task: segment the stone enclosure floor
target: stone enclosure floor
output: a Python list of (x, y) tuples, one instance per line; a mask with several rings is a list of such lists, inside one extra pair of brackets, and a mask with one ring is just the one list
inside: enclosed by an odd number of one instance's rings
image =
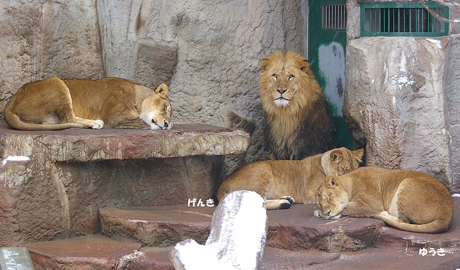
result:
[[(314, 206), (302, 205), (294, 205), (291, 209), (268, 211), (268, 228), (267, 241), (261, 269), (432, 269), (460, 269), (460, 198), (454, 198), (455, 211), (453, 223), (449, 231), (439, 234), (423, 234), (406, 232), (385, 226), (381, 221), (369, 218), (344, 218), (332, 221), (313, 217)], [(87, 269), (174, 269), (168, 259), (169, 252), (175, 243), (190, 238), (202, 243), (206, 240), (211, 224), (214, 208), (204, 207), (170, 206), (154, 207), (145, 207), (124, 208), (110, 207), (100, 209), (100, 216), (102, 227), (102, 234), (83, 236), (73, 239), (28, 244), (27, 246), (37, 269), (81, 269), (87, 267)]]

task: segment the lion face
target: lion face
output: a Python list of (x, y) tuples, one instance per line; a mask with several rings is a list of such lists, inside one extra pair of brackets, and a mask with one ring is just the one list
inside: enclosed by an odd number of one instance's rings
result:
[(261, 63), (260, 67), (262, 72), (260, 82), (260, 95), (262, 99), (268, 100), (278, 108), (287, 107), (295, 97), (306, 93), (297, 94), (303, 88), (301, 84), (302, 81), (306, 81), (305, 78), (309, 69), (309, 64), (306, 58), (296, 53), (290, 51), (286, 52), (278, 51), (271, 55), (266, 57)]
[(339, 219), (344, 208), (347, 207), (349, 201), (348, 198), (348, 194), (344, 191), (342, 187), (337, 180), (336, 176), (332, 174), (327, 176), (324, 184), (320, 186), (315, 195), (315, 203), (317, 208), (314, 212), (315, 217), (322, 217), (326, 219)]
[(172, 127), (172, 123), (170, 121), (172, 115), (172, 111), (171, 107), (170, 102), (167, 96), (168, 92), (168, 88), (165, 84), (161, 84), (150, 96), (143, 101), (141, 107), (140, 118), (148, 125), (149, 125), (151, 130), (164, 129), (169, 129)]
[(364, 149), (360, 149), (355, 151), (351, 151), (344, 147), (340, 148), (334, 149), (328, 152), (323, 155), (321, 160), (323, 169), (325, 174), (333, 174), (339, 176), (345, 174), (358, 168), (364, 153)]

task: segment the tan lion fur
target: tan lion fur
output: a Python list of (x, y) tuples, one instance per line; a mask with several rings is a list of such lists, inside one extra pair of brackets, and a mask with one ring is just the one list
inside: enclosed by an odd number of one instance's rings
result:
[(171, 114), (171, 106), (167, 96), (169, 91), (166, 85), (162, 84), (155, 90), (134, 83), (128, 80), (117, 78), (107, 78), (99, 80), (64, 80), (55, 77), (25, 84), (7, 104), (4, 111), (5, 120), (13, 129), (30, 130), (56, 130), (70, 128), (83, 128), (87, 127), (97, 129), (104, 127), (109, 128), (135, 128), (168, 129), (172, 126), (170, 122)]
[(328, 175), (322, 185), (318, 190), (315, 197), (317, 208), (315, 216), (330, 219), (338, 218), (342, 215), (356, 217), (373, 217), (379, 219), (392, 226), (402, 230), (424, 233), (437, 233), (445, 231), (450, 227), (453, 216), (453, 200), (448, 190), (441, 182), (430, 176), (420, 172), (405, 170), (392, 170), (375, 167), (363, 167), (342, 176)]
[(308, 156), (325, 152), (331, 148), (332, 142), (332, 127), (328, 113), (328, 107), (325, 96), (311, 70), (307, 59), (299, 54), (289, 51), (278, 51), (262, 59), (260, 67), (262, 72), (259, 82), (259, 93), (265, 113), (267, 126), (267, 141), (271, 152), (275, 159), (302, 159)]
[(267, 209), (272, 209), (289, 208), (294, 202), (308, 204), (314, 204), (314, 196), (317, 189), (324, 181), (324, 177), (328, 174), (333, 173), (340, 175), (358, 168), (360, 162), (364, 152), (363, 149), (352, 151), (345, 148), (339, 148), (300, 160), (270, 160), (251, 163), (243, 166), (231, 174), (222, 184), (218, 190), (217, 197), (219, 201), (228, 193), (239, 190), (248, 190), (256, 192), (262, 196), (266, 202)]

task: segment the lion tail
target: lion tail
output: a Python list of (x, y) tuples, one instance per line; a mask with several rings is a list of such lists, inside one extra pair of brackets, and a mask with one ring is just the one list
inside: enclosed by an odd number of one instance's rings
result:
[(385, 215), (379, 214), (374, 217), (383, 221), (389, 225), (396, 228), (407, 231), (415, 232), (420, 233), (439, 233), (445, 231), (450, 227), (452, 219), (437, 219), (431, 222), (424, 224), (412, 224), (399, 221), (396, 217), (389, 216), (389, 214)]
[(38, 124), (23, 122), (17, 114), (12, 111), (12, 106), (14, 98), (12, 98), (7, 104), (4, 110), (4, 116), (5, 120), (10, 127), (14, 129), (23, 130), (60, 130), (70, 128), (83, 128), (86, 126), (79, 124), (75, 123), (53, 124)]

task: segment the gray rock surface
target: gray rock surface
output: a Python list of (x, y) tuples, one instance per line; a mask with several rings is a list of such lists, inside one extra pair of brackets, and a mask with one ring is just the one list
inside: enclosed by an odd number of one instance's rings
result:
[(451, 187), (450, 140), (448, 121), (449, 110), (446, 106), (446, 97), (444, 93), (446, 46), (448, 41), (448, 37), (432, 39), (428, 38), (396, 37), (377, 37), (351, 40), (348, 45), (346, 78), (347, 89), (344, 102), (344, 115), (356, 142), (366, 143), (366, 164), (394, 169), (400, 168), (420, 171), (432, 175), (448, 187)]
[(0, 1), (0, 66), (2, 70), (2, 77), (0, 81), (0, 105), (1, 111), (9, 98), (25, 83), (49, 77), (56, 76), (63, 78), (83, 78), (96, 79), (104, 77), (104, 73), (100, 51), (100, 43), (97, 13), (94, 0), (84, 0), (76, 2), (37, 1), (31, 0)]

